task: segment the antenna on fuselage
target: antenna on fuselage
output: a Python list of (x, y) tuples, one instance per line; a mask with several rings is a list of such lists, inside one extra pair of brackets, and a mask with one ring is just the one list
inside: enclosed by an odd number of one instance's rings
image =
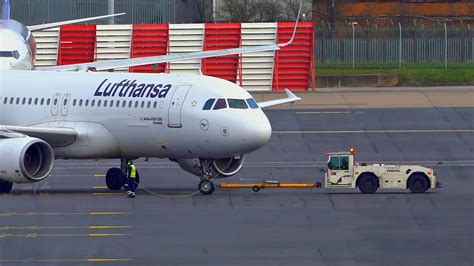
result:
[(11, 19), (11, 9), (10, 0), (5, 0), (3, 1), (2, 14), (2, 20), (3, 20), (7, 21)]

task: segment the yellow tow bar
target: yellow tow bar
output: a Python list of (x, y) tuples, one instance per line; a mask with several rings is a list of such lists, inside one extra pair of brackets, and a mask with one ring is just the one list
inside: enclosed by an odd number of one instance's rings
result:
[(261, 183), (250, 183), (246, 184), (232, 183), (222, 183), (218, 186), (222, 189), (246, 188), (250, 188), (255, 192), (257, 192), (261, 190), (259, 189), (272, 188), (292, 188), (296, 189), (309, 188), (318, 188), (322, 187), (321, 183), (282, 183), (275, 181), (265, 181)]

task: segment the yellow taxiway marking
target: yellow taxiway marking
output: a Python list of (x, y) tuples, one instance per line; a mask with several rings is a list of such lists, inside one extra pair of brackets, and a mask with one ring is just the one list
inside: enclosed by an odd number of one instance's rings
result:
[(126, 195), (126, 193), (120, 192), (95, 192), (91, 194), (94, 196), (104, 196), (119, 195)]
[(27, 226), (23, 227), (11, 226), (4, 226), (0, 227), (0, 231), (21, 230), (53, 230), (64, 229), (62, 230), (71, 229), (126, 229), (133, 228), (130, 226), (107, 226), (103, 225), (105, 226), (59, 226), (55, 227), (55, 226), (50, 227), (36, 226)]
[(122, 258), (86, 258), (84, 259), (15, 259), (10, 260), (6, 259), (0, 259), (0, 264), (3, 263), (23, 263), (21, 264), (28, 263), (69, 263), (88, 262), (92, 262), (92, 263), (96, 262), (100, 263), (107, 262), (123, 262), (132, 261), (132, 259)]
[(73, 215), (125, 215), (130, 214), (127, 212), (97, 212), (69, 213), (65, 212), (61, 213), (50, 213), (30, 212), (20, 213), (12, 212), (8, 212), (6, 213), (0, 213), (0, 217), (19, 216), (52, 216)]
[(107, 189), (107, 186), (93, 186), (93, 189)]
[(30, 238), (51, 237), (109, 237), (126, 236), (130, 236), (133, 234), (126, 234), (122, 233), (112, 234), (113, 233), (107, 234), (94, 234), (90, 233), (92, 234), (0, 234), (0, 239), (7, 238)]
[(93, 176), (98, 177), (104, 177), (107, 175), (103, 174), (96, 174)]
[(351, 114), (351, 112), (345, 111), (312, 111), (304, 112), (306, 111), (301, 111), (299, 112), (295, 112), (295, 114), (300, 115), (320, 114)]

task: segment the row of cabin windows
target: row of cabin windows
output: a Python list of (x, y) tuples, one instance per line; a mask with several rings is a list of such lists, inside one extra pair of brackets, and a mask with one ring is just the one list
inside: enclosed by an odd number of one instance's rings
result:
[[(16, 98), (12, 97), (10, 98), (6, 97), (3, 99), (3, 103), (4, 105), (8, 104), (13, 105), (13, 104), (18, 105), (50, 105), (51, 103), (51, 99), (49, 98), (23, 98)], [(57, 98), (55, 101), (55, 104), (57, 104)]]
[[(120, 107), (124, 108), (128, 106), (130, 108), (134, 107), (135, 108), (150, 108), (152, 107), (156, 109), (158, 106), (158, 102), (154, 102), (150, 101), (147, 102), (143, 101), (110, 100), (111, 101), (105, 100), (93, 100), (73, 99), (73, 106), (83, 107), (82, 106), (86, 107), (90, 106), (91, 107), (97, 106), (98, 107)], [(51, 104), (51, 98), (18, 98), (11, 97), (11, 98), (6, 97), (2, 100), (4, 105), (8, 104), (13, 105), (41, 105), (41, 106), (45, 105), (47, 106)], [(57, 105), (59, 100), (54, 98), (53, 105)], [(68, 99), (64, 99), (63, 104), (65, 107), (68, 103)], [(160, 108), (163, 108), (163, 102), (160, 102)]]
[[(126, 108), (124, 107), (133, 108), (131, 107), (138, 108), (155, 108), (155, 110), (158, 106), (158, 102), (147, 101), (135, 101), (119, 100), (113, 101), (115, 100), (109, 100), (111, 101), (106, 100), (102, 101), (103, 100), (92, 100), (74, 99), (72, 105), (82, 107), (82, 106), (89, 107), (87, 106), (96, 107), (94, 106), (101, 107), (113, 107), (120, 108), (118, 107)], [(160, 102), (159, 105), (160, 108), (163, 108), (163, 102)], [(66, 105), (66, 103), (63, 104)]]
[(210, 109), (217, 110), (224, 109), (228, 107), (232, 109), (248, 109), (249, 107), (252, 109), (257, 109), (258, 105), (257, 104), (253, 98), (250, 98), (246, 100), (240, 99), (226, 99), (221, 98), (217, 99), (211, 99), (207, 100), (203, 107), (203, 110), (212, 110)]

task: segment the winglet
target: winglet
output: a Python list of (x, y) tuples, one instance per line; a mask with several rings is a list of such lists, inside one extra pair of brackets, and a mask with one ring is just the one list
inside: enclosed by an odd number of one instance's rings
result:
[(286, 104), (288, 103), (292, 105), (296, 102), (302, 100), (300, 97), (298, 97), (289, 90), (285, 88), (285, 92), (287, 96), (287, 98), (274, 100), (270, 101), (262, 102), (258, 103), (259, 107), (263, 109), (264, 108), (266, 108), (279, 105)]
[(297, 32), (297, 29), (300, 17), (302, 10), (303, 5), (303, 1), (301, 1), (299, 9), (298, 14), (295, 25), (293, 31), (293, 33), (291, 39), (287, 42), (282, 44), (278, 44), (279, 47), (285, 47), (293, 43), (294, 40)]
[(2, 20), (9, 21), (11, 18), (11, 7), (10, 0), (5, 0), (3, 1), (2, 14)]

